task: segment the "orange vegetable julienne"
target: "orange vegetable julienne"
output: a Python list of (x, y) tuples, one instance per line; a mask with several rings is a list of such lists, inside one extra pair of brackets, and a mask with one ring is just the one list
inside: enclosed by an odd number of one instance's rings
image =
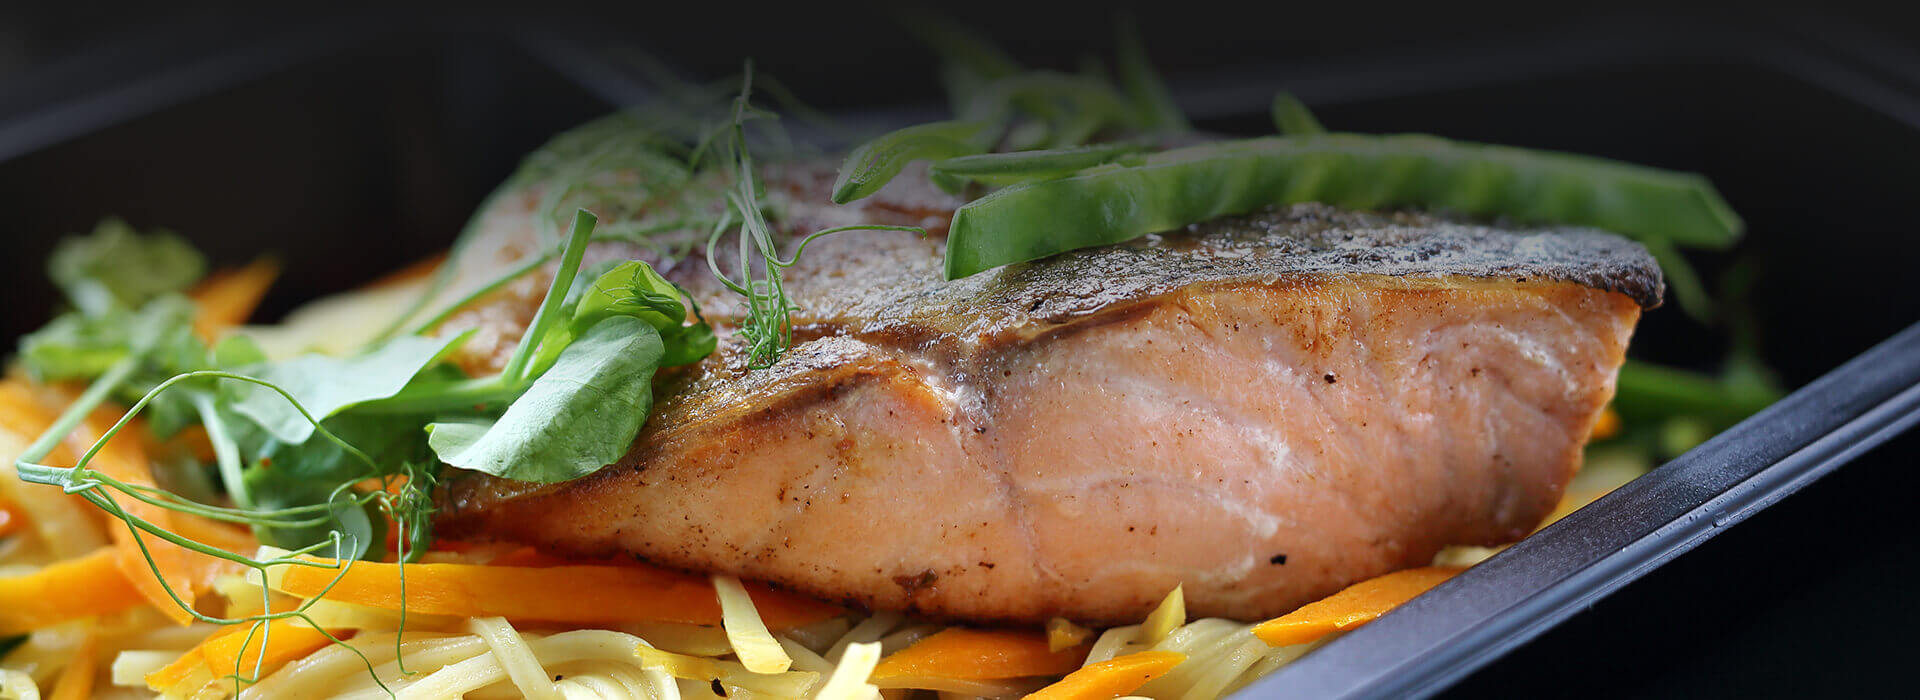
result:
[[(717, 595), (708, 579), (641, 564), (533, 567), (440, 563), (405, 564), (406, 610), (412, 613), (473, 617), (501, 616), (516, 621), (576, 624), (608, 624), (634, 622), (665, 622), (702, 625), (720, 625), (721, 615)], [(282, 592), (309, 599), (325, 591), (325, 599), (393, 610), (402, 609), (399, 564), (354, 561), (344, 574), (336, 568), (288, 566), (278, 586)], [(788, 629), (826, 620), (844, 613), (843, 609), (809, 598), (750, 584), (748, 590), (769, 629)], [(340, 582), (328, 589), (337, 576)], [(331, 564), (331, 560), (309, 559)]]
[(1589, 440), (1596, 441), (1607, 439), (1617, 436), (1623, 428), (1623, 421), (1617, 412), (1610, 406), (1602, 410), (1591, 430)]
[(1146, 651), (1120, 656), (1106, 661), (1088, 665), (1066, 675), (1063, 679), (1027, 696), (1027, 700), (1109, 700), (1130, 694), (1145, 684), (1170, 672), (1187, 658), (1184, 654), (1168, 651)]
[(158, 692), (165, 692), (192, 677), (195, 672), (206, 668), (205, 658), (200, 647), (196, 646), (186, 652), (170, 664), (145, 676), (145, 681), (151, 690)]
[(269, 258), (261, 258), (241, 268), (218, 271), (203, 280), (188, 293), (199, 309), (194, 320), (195, 331), (202, 338), (211, 341), (227, 328), (245, 323), (279, 274), (280, 264)]
[(18, 531), (25, 526), (25, 513), (19, 507), (5, 500), (0, 500), (0, 537), (4, 537)]
[(1038, 631), (982, 630), (954, 627), (933, 634), (881, 660), (870, 677), (875, 680), (903, 677), (932, 677), (968, 680), (998, 680), (1066, 674), (1080, 667), (1090, 647), (1084, 645), (1056, 652), (1050, 651), (1046, 636)]
[[(57, 489), (14, 480), (10, 472), (0, 470), (0, 479), (8, 480), (0, 489), (0, 493), (12, 492), (14, 500), (9, 507), (19, 514), (40, 516), (31, 521), (16, 521), (16, 527), (31, 527), (53, 546), (52, 553), (61, 559), (82, 556), (108, 540), (99, 511), (78, 495), (63, 494)], [(16, 374), (0, 381), (0, 428), (23, 447), (47, 429), (57, 416), (35, 397), (33, 387), (22, 377)], [(72, 460), (64, 446), (58, 446), (47, 459), (56, 464)], [(8, 453), (0, 456), (9, 461), (20, 455)], [(58, 532), (58, 537), (48, 536)]]
[(72, 653), (70, 662), (60, 673), (48, 700), (85, 700), (92, 696), (99, 664), (98, 658), (100, 642), (97, 626), (89, 622), (82, 641)]
[(143, 598), (117, 566), (117, 553), (111, 548), (102, 548), (89, 555), (53, 563), (24, 576), (0, 577), (0, 637), (9, 636), (72, 620), (120, 611), (139, 604)]
[[(191, 606), (197, 599), (196, 592), (208, 588), (217, 576), (241, 571), (239, 565), (186, 549), (142, 532), (141, 536), (153, 559), (150, 567), (128, 526), (109, 520), (107, 530), (117, 550), (117, 560), (126, 578), (161, 612), (182, 625), (192, 622), (193, 616), (173, 601), (154, 574), (154, 570)], [(23, 378), (15, 377), (0, 381), (0, 420), (8, 429), (23, 434), (38, 434), (55, 422), (58, 410), (48, 404), (72, 398), (51, 387), (37, 390)], [(194, 532), (193, 539), (231, 551), (246, 552), (257, 546), (255, 539), (237, 529), (140, 502), (124, 495), (115, 495), (116, 502), (129, 513), (175, 533)], [(88, 466), (131, 485), (150, 487), (155, 486), (147, 456), (137, 436), (144, 434), (145, 427), (137, 420), (104, 445)], [(102, 406), (80, 424), (48, 462), (58, 465), (84, 452), (120, 418), (118, 409)], [(48, 497), (60, 497), (56, 489), (46, 487)]]
[[(220, 678), (235, 674), (252, 678), (257, 664), (262, 674), (268, 673), (287, 663), (307, 656), (331, 643), (329, 638), (303, 621), (288, 619), (270, 620), (256, 632), (251, 623), (231, 625), (212, 635), (167, 666), (148, 674), (144, 680), (154, 692), (164, 692), (195, 676), (198, 671), (205, 670), (211, 678)], [(267, 648), (263, 658), (261, 650), (263, 642)]]
[[(123, 572), (155, 608), (181, 625), (192, 623), (193, 616), (170, 597), (162, 581), (184, 602), (195, 606), (199, 591), (207, 589), (219, 575), (240, 573), (240, 565), (186, 549), (143, 532), (139, 541), (126, 525), (111, 521), (109, 530), (119, 554), (118, 561)], [(258, 545), (251, 537), (219, 523), (199, 522), (199, 518), (144, 503), (124, 495), (116, 495), (116, 502), (128, 513), (174, 533), (193, 532), (204, 537), (220, 532), (218, 541), (201, 541), (206, 544), (242, 553)], [(135, 436), (143, 434), (145, 427), (137, 420), (104, 445), (88, 466), (129, 485), (155, 487), (147, 455)], [(81, 424), (69, 438), (68, 446), (76, 454), (82, 453), (120, 418), (114, 410), (104, 406)], [(144, 554), (140, 543), (147, 545)]]
[[(250, 623), (230, 626), (220, 633), (204, 641), (199, 648), (205, 663), (216, 678), (236, 673), (244, 677), (252, 677), (256, 664), (266, 673), (288, 662), (305, 657), (333, 642), (330, 638), (304, 621), (295, 619), (279, 619), (267, 622), (259, 631), (253, 631)], [(262, 653), (263, 639), (266, 650)]]
[(1425, 567), (1395, 572), (1363, 581), (1319, 601), (1306, 605), (1291, 613), (1256, 625), (1253, 634), (1272, 646), (1285, 646), (1313, 642), (1328, 634), (1349, 630), (1365, 624), (1450, 578), (1464, 569), (1456, 567)]

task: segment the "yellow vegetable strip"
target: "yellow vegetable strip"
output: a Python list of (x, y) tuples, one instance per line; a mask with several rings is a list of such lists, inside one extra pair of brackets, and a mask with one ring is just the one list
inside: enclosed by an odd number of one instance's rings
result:
[(1166, 674), (1186, 659), (1185, 654), (1163, 651), (1146, 651), (1117, 657), (1113, 659), (1089, 665), (1069, 674), (1061, 680), (1028, 697), (1028, 700), (1110, 700), (1133, 692), (1146, 683)]
[[(702, 578), (638, 564), (525, 567), (435, 563), (406, 565), (406, 608), (409, 613), (469, 617), (504, 617), (510, 620), (576, 624), (614, 624), (651, 621), (714, 626), (722, 622), (722, 612), (713, 586)], [(355, 561), (345, 572), (329, 567), (288, 566), (276, 586), (284, 593), (311, 599), (326, 590), (325, 599), (393, 610), (402, 609), (399, 564)], [(767, 627), (782, 629), (818, 622), (841, 614), (840, 608), (799, 596), (753, 585), (750, 594)], [(340, 584), (327, 589), (337, 575)], [(333, 565), (332, 560), (309, 560)]]
[(1345, 631), (1361, 626), (1452, 577), (1464, 569), (1453, 567), (1425, 567), (1391, 573), (1355, 584), (1325, 599), (1304, 606), (1292, 613), (1256, 625), (1253, 629), (1254, 634), (1271, 646), (1285, 646), (1311, 642), (1331, 633)]
[(1086, 656), (1086, 647), (1079, 647), (1058, 652), (1050, 651), (1044, 634), (1032, 631), (982, 630), (955, 627), (944, 630), (882, 660), (873, 673), (875, 681), (903, 677), (933, 677), (969, 680), (993, 680), (1065, 674), (1079, 667)]
[(96, 625), (89, 620), (80, 643), (72, 653), (68, 665), (61, 671), (48, 700), (85, 700), (92, 696), (98, 670), (99, 633)]
[(705, 682), (718, 681), (727, 686), (742, 688), (750, 691), (788, 697), (805, 697), (819, 680), (819, 674), (805, 671), (792, 671), (770, 675), (753, 673), (739, 663), (675, 654), (640, 644), (634, 651), (644, 667), (661, 669), (673, 677)]
[(722, 613), (723, 626), (735, 654), (750, 671), (763, 674), (778, 674), (790, 669), (792, 661), (769, 631), (756, 609), (755, 604), (737, 577), (726, 575), (713, 575), (711, 579)]
[(1143, 642), (1149, 645), (1157, 644), (1173, 631), (1186, 623), (1186, 612), (1184, 603), (1183, 586), (1177, 585), (1147, 617), (1142, 626)]
[(139, 604), (143, 598), (123, 574), (117, 563), (117, 554), (112, 548), (102, 548), (89, 555), (48, 565), (28, 575), (0, 578), (0, 637), (22, 634), (58, 623), (120, 611)]
[(1064, 618), (1054, 617), (1045, 624), (1050, 651), (1060, 651), (1083, 644), (1092, 636), (1094, 631), (1076, 624)]

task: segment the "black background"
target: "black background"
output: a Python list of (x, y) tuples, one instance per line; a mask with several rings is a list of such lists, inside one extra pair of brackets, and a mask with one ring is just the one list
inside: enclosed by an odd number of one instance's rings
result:
[[(315, 295), (355, 284), (445, 246), (480, 197), (546, 136), (610, 108), (499, 36), (523, 28), (566, 45), (638, 45), (689, 77), (723, 77), (749, 55), (815, 106), (836, 113), (900, 106), (939, 106), (932, 59), (878, 7), (540, 3), (536, 6), (349, 7), (298, 13), (218, 6), (35, 6), (0, 9), (0, 122), (118, 86), (145, 84), (149, 71), (239, 45), (258, 77), (184, 100), (162, 100), (0, 162), (1, 253), (19, 266), (0, 325), (8, 338), (43, 322), (54, 298), (37, 269), (53, 239), (109, 214), (182, 231), (222, 263), (240, 262), (266, 248), (291, 263), (264, 311), (271, 316)], [(1155, 62), (1183, 95), (1294, 88), (1337, 131), (1412, 131), (1597, 154), (1707, 173), (1753, 227), (1740, 253), (1695, 256), (1710, 275), (1741, 254), (1757, 258), (1765, 281), (1746, 301), (1761, 318), (1767, 359), (1793, 387), (1920, 318), (1911, 270), (1920, 259), (1910, 206), (1920, 178), (1920, 121), (1899, 119), (1901, 96), (1920, 96), (1920, 23), (1888, 6), (1840, 3), (1728, 8), (1633, 4), (1476, 7), (1454, 3), (1241, 4), (1169, 2), (1133, 7)], [(1876, 451), (1646, 577), (1454, 688), (1453, 695), (1588, 697), (1909, 695), (1906, 665), (1920, 621), (1909, 502), (1920, 492), (1920, 440), (1910, 435)], [(1028, 64), (1073, 69), (1083, 55), (1110, 56), (1114, 4), (1085, 8), (990, 2), (940, 10), (993, 36)], [(1648, 314), (1634, 354), (1709, 369), (1724, 350), (1724, 334), (1667, 308)], [(1790, 75), (1751, 56), (1769, 46), (1846, 64), (1896, 95), (1875, 107), (1841, 95), (1818, 70)], [(1201, 126), (1227, 132), (1264, 131), (1264, 102), (1247, 109), (1203, 105)], [(314, 62), (273, 58), (302, 37), (364, 36)]]

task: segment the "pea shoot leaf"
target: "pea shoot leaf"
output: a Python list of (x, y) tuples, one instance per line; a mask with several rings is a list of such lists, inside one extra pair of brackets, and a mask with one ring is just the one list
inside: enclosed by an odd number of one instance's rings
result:
[[(362, 355), (346, 358), (310, 354), (282, 362), (257, 366), (246, 373), (281, 387), (318, 419), (324, 419), (354, 405), (395, 395), (425, 369), (441, 360), (468, 336), (462, 335), (450, 338), (398, 337)], [(258, 423), (278, 439), (291, 444), (305, 443), (313, 432), (312, 424), (280, 394), (264, 387), (251, 385), (237, 389), (236, 411)]]
[(143, 236), (119, 218), (101, 220), (90, 235), (69, 237), (60, 242), (49, 261), (48, 273), (77, 309), (91, 316), (98, 316), (113, 308), (128, 309), (138, 308), (159, 295), (183, 290), (204, 276), (207, 261), (188, 243), (170, 231), (158, 230)]
[(601, 319), (562, 350), (554, 364), (496, 419), (478, 418), (438, 422), (428, 426), (430, 446), (439, 459), (447, 464), (517, 480), (550, 483), (582, 477), (614, 462), (627, 452), (652, 406), (652, 378), (665, 351), (659, 334), (651, 324), (634, 317), (621, 315)]

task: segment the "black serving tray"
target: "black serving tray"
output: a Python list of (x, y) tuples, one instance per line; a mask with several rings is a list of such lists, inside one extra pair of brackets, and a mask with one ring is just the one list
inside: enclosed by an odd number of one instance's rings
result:
[[(1751, 255), (1767, 281), (1748, 300), (1759, 321), (1765, 358), (1795, 392), (1784, 401), (1385, 617), (1243, 691), (1242, 697), (1393, 697), (1433, 695), (1597, 601), (1912, 426), (1920, 414), (1920, 302), (1903, 269), (1920, 261), (1907, 190), (1920, 179), (1920, 69), (1920, 58), (1868, 29), (1813, 17), (1776, 16), (1735, 23), (1621, 15), (1530, 27), (1504, 42), (1427, 43), (1302, 60), (1277, 53), (1225, 62), (1184, 53), (1166, 65), (1177, 96), (1203, 128), (1228, 133), (1266, 133), (1266, 101), (1275, 89), (1293, 90), (1336, 130), (1430, 132), (1460, 138), (1581, 152), (1706, 173), (1750, 224), (1749, 239), (1733, 253), (1694, 256), (1709, 273)], [(0, 209), (10, 215), (0, 254), (36, 269), (58, 235), (85, 230), (103, 214), (180, 230), (224, 264), (270, 250), (289, 264), (262, 311), (270, 318), (303, 300), (385, 273), (365, 263), (422, 258), (447, 245), (478, 201), (529, 151), (557, 131), (651, 95), (649, 82), (621, 50), (678, 45), (658, 35), (521, 15), (448, 18), (351, 13), (268, 21), (229, 17), (191, 22), (0, 78)], [(929, 81), (860, 102), (834, 90), (841, 77), (792, 60), (761, 64), (802, 94), (830, 94), (827, 106), (856, 128), (900, 124), (941, 114)], [(1724, 336), (1669, 307), (1646, 315), (1632, 354), (1664, 363), (1710, 369), (1726, 351)], [(12, 338), (43, 323), (55, 294), (38, 274), (11, 281), (0, 330)], [(714, 55), (666, 52), (657, 56), (693, 77), (713, 77)], [(902, 59), (894, 72), (931, 63)]]

